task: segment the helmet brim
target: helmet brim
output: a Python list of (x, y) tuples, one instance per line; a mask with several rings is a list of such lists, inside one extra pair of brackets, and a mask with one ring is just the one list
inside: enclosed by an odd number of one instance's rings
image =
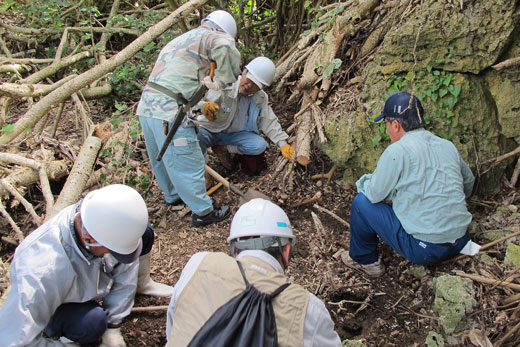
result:
[(128, 264), (132, 263), (138, 259), (141, 254), (142, 249), (143, 245), (142, 243), (142, 239), (141, 239), (137, 248), (135, 251), (129, 254), (123, 254), (115, 252), (116, 251), (109, 250), (110, 254), (117, 260), (122, 263), (127, 264)]

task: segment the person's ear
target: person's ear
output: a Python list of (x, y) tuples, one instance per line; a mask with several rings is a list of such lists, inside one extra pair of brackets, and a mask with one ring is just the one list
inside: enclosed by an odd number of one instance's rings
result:
[(289, 242), (288, 244), (284, 245), (282, 249), (282, 255), (284, 258), (287, 265), (287, 266), (289, 265), (290, 257), (291, 250), (292, 246)]

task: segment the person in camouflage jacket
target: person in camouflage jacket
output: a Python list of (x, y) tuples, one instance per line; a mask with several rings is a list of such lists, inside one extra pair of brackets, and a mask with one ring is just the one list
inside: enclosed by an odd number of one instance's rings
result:
[[(142, 94), (137, 110), (151, 164), (158, 183), (163, 192), (166, 203), (174, 205), (182, 201), (192, 210), (192, 222), (194, 226), (202, 226), (225, 219), (231, 213), (228, 206), (214, 207), (210, 198), (206, 195), (204, 178), (205, 162), (197, 138), (195, 126), (188, 118), (178, 129), (160, 162), (155, 159), (166, 137), (163, 127), (163, 120), (172, 123), (180, 105), (177, 100), (152, 87), (155, 83), (188, 101), (203, 83), (213, 89), (225, 88), (235, 82), (240, 73), (240, 54), (235, 46), (236, 24), (232, 16), (225, 11), (219, 10), (211, 13), (202, 21), (202, 25), (172, 40), (161, 51)], [(209, 78), (211, 61), (216, 63), (215, 75), (213, 79)]]

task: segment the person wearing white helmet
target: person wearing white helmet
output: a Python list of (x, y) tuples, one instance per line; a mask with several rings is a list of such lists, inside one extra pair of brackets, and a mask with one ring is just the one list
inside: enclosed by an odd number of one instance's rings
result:
[[(130, 314), (138, 284), (139, 256), (150, 252), (153, 241), (153, 231), (149, 223), (146, 204), (138, 192), (128, 186), (115, 184), (88, 193), (84, 199), (64, 209), (25, 238), (17, 248), (10, 266), (11, 280), (10, 292), (0, 310), (0, 346), (47, 346), (78, 345), (82, 343), (92, 343), (101, 340), (103, 346), (126, 346), (119, 327), (123, 319)], [(169, 296), (172, 292), (172, 287), (163, 285), (167, 290)]]
[(271, 59), (262, 56), (254, 59), (247, 64), (242, 74), (234, 84), (229, 88), (217, 91), (212, 90), (207, 93), (203, 102), (199, 103), (204, 116), (199, 117), (200, 130), (198, 136), (202, 152), (206, 153), (207, 148), (211, 147), (220, 160), (223, 166), (231, 170), (235, 166), (230, 154), (236, 154), (244, 169), (254, 174), (259, 174), (266, 165), (264, 153), (268, 145), (260, 133), (261, 132), (280, 148), (282, 155), (290, 160), (293, 156), (295, 148), (287, 143), (288, 135), (282, 129), (277, 117), (268, 103), (268, 96), (262, 89), (271, 85), (275, 75), (275, 66)]
[[(236, 25), (232, 15), (220, 9), (209, 14), (198, 28), (193, 29), (173, 39), (160, 52), (154, 67), (143, 90), (136, 112), (140, 122), (152, 168), (158, 184), (163, 192), (166, 204), (173, 205), (183, 202), (192, 210), (192, 223), (196, 228), (228, 218), (230, 211), (228, 206), (214, 207), (210, 198), (206, 193), (204, 182), (205, 162), (198, 143), (195, 126), (189, 113), (179, 127), (160, 162), (156, 159), (179, 108), (192, 98), (203, 85), (213, 89), (225, 88), (235, 82), (240, 73), (240, 54), (235, 45)], [(213, 78), (212, 63), (215, 68)]]
[[(193, 255), (185, 266), (175, 287), (167, 313), (166, 335), (168, 340), (167, 346), (186, 346), (216, 310), (244, 290), (246, 286), (237, 262), (241, 264), (248, 282), (263, 293), (272, 293), (275, 289), (288, 282), (284, 272), (289, 265), (295, 238), (290, 222), (285, 212), (278, 205), (263, 199), (254, 199), (241, 206), (233, 218), (228, 239), (231, 255), (219, 252), (200, 252)], [(340, 339), (334, 329), (334, 324), (323, 302), (299, 285), (292, 283), (272, 300), (279, 346), (342, 346)]]

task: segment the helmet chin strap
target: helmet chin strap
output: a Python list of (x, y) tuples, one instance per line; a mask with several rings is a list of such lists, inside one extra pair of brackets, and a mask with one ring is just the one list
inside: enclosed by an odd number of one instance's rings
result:
[[(257, 238), (242, 240), (232, 240), (230, 243), (230, 255), (234, 257), (237, 250), (264, 250), (268, 248), (278, 246), (279, 251), (284, 272), (287, 268), (288, 264), (283, 254), (283, 246), (293, 243), (290, 241), (284, 244), (283, 243), (281, 237), (261, 237)], [(292, 256), (292, 246), (289, 255), (289, 261)], [(236, 245), (240, 242), (240, 246)]]
[[(85, 247), (88, 251), (91, 251), (90, 247), (103, 247), (102, 245), (96, 242), (96, 243), (87, 242), (85, 238), (87, 237), (87, 232), (80, 218), (81, 228), (81, 233), (82, 237)], [(79, 216), (79, 212), (78, 214), (77, 212), (75, 217)]]

